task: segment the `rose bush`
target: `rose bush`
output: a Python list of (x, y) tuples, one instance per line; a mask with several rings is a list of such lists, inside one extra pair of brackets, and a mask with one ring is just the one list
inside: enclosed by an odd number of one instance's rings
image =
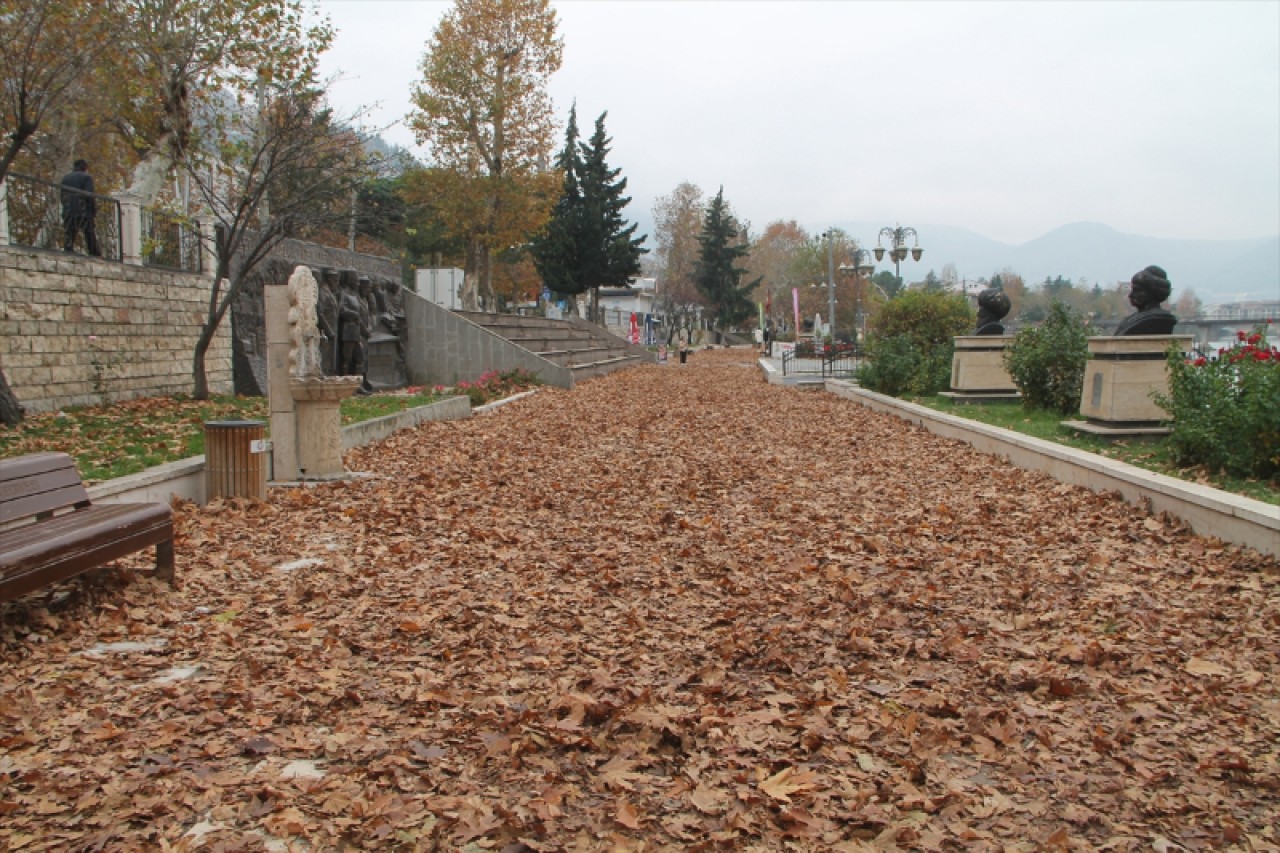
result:
[(1265, 326), (1250, 332), (1240, 331), (1232, 347), (1220, 349), (1215, 357), (1202, 356), (1187, 360), (1180, 351), (1172, 350), (1169, 355), (1169, 394), (1156, 396), (1156, 402), (1169, 413), (1173, 420), (1169, 443), (1178, 464), (1199, 465), (1240, 476), (1280, 480), (1280, 349), (1268, 342)]
[(457, 383), (454, 387), (456, 391), (467, 395), (470, 399), (473, 407), (483, 405), (542, 384), (538, 377), (523, 369), (517, 368), (503, 372), (495, 370), (488, 371), (472, 382), (465, 381)]

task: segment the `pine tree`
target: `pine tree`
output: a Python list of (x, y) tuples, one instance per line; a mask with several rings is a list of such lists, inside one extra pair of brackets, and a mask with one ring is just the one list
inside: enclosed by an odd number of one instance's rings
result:
[(623, 195), (628, 184), (620, 169), (609, 167), (607, 160), (611, 142), (605, 131), (606, 111), (597, 119), (594, 132), (588, 143), (579, 142), (575, 106), (570, 115), (565, 147), (557, 159), (557, 166), (564, 174), (563, 189), (547, 227), (534, 246), (535, 261), (547, 287), (559, 293), (575, 295), (604, 286), (624, 286), (640, 271), (639, 256), (648, 250), (641, 248), (646, 236), (635, 238), (636, 224), (627, 225), (623, 212), (632, 199)]
[(582, 161), (581, 184), (586, 213), (585, 221), (587, 241), (583, 247), (583, 257), (588, 285), (594, 288), (605, 286), (626, 286), (632, 277), (640, 272), (640, 255), (646, 252), (642, 247), (646, 234), (635, 239), (636, 224), (627, 225), (623, 212), (632, 199), (624, 194), (628, 179), (620, 177), (621, 169), (608, 167), (607, 158), (612, 141), (605, 130), (606, 111), (597, 119), (594, 132), (588, 144), (581, 145)]
[[(557, 294), (575, 296), (586, 291), (587, 285), (582, 275), (582, 265), (578, 253), (583, 216), (585, 210), (579, 178), (581, 166), (575, 104), (571, 109), (567, 126), (565, 147), (557, 157), (556, 166), (563, 176), (562, 191), (553, 208), (551, 217), (544, 229), (532, 242), (532, 253), (536, 267), (546, 288)], [(576, 300), (570, 300), (570, 305), (576, 305)]]
[(739, 228), (723, 197), (722, 187), (708, 207), (699, 239), (701, 250), (695, 280), (699, 291), (707, 301), (710, 312), (719, 328), (723, 330), (749, 318), (755, 310), (749, 295), (761, 279), (744, 284), (739, 283), (747, 270), (735, 267), (735, 262), (749, 253), (749, 246), (738, 240)]

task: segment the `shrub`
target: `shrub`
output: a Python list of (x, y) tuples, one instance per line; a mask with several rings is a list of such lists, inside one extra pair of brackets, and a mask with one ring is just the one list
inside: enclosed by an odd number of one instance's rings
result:
[(1087, 338), (1090, 331), (1086, 322), (1080, 314), (1060, 301), (1054, 300), (1049, 307), (1045, 321), (1040, 325), (1020, 330), (1005, 349), (1004, 364), (1011, 378), (1020, 391), (1024, 406), (1071, 414), (1079, 409), (1088, 352)]
[(855, 376), (861, 386), (873, 391), (893, 396), (900, 396), (911, 389), (914, 378), (921, 372), (923, 357), (906, 335), (887, 337), (877, 335), (872, 337), (867, 349), (865, 361), (856, 369)]
[(465, 394), (470, 398), (473, 408), (542, 384), (537, 376), (523, 369), (517, 368), (503, 372), (493, 370), (486, 372), (473, 382), (461, 381), (455, 386), (455, 390)]
[(1280, 350), (1269, 344), (1263, 327), (1249, 333), (1241, 331), (1234, 346), (1220, 350), (1216, 358), (1187, 359), (1174, 348), (1169, 353), (1169, 394), (1156, 396), (1156, 401), (1173, 419), (1168, 440), (1174, 460), (1182, 465), (1199, 465), (1238, 476), (1280, 480)]
[(896, 396), (906, 393), (928, 394), (947, 389), (949, 384), (954, 336), (965, 333), (973, 324), (973, 312), (963, 296), (941, 292), (911, 291), (884, 304), (877, 317), (875, 332), (868, 337), (866, 362), (855, 373), (859, 383), (868, 389)]

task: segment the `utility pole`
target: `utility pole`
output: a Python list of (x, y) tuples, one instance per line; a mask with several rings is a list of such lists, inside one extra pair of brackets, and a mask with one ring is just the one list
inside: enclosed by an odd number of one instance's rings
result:
[(835, 325), (834, 320), (835, 314), (834, 265), (834, 248), (833, 243), (834, 229), (828, 229), (824, 234), (827, 243), (828, 253), (828, 277), (827, 281), (828, 295), (828, 307), (829, 311), (828, 320), (828, 336), (833, 342), (835, 338)]

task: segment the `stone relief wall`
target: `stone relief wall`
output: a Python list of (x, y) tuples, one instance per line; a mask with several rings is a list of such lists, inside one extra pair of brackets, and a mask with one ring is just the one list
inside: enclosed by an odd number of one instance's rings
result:
[[(191, 392), (193, 348), (207, 311), (210, 280), (203, 276), (9, 247), (0, 248), (0, 366), (21, 404), (31, 413), (56, 411), (64, 407)], [(212, 392), (232, 392), (231, 327), (224, 322), (205, 360)]]
[(234, 385), (236, 393), (253, 396), (266, 395), (268, 386), (266, 369), (267, 347), (263, 289), (267, 285), (286, 285), (297, 264), (306, 265), (317, 271), (324, 268), (353, 269), (377, 282), (384, 279), (400, 282), (400, 265), (395, 259), (362, 254), (296, 240), (286, 240), (281, 243), (266, 260), (258, 264), (247, 279), (231, 308), (233, 337)]

